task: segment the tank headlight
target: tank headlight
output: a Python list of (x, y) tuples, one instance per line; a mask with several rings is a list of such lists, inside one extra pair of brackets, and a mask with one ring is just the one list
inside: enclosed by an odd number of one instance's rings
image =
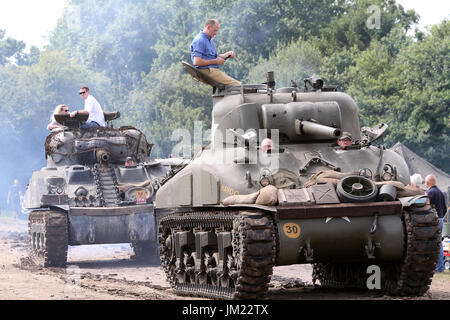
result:
[(268, 177), (266, 176), (265, 176), (261, 178), (260, 183), (261, 186), (264, 187), (268, 186), (270, 183), (270, 181)]
[(384, 172), (383, 175), (383, 181), (391, 181), (392, 179), (392, 174), (388, 172)]
[(76, 192), (74, 192), (77, 197), (86, 197), (88, 194), (88, 190), (85, 188), (81, 186), (79, 187), (74, 191)]

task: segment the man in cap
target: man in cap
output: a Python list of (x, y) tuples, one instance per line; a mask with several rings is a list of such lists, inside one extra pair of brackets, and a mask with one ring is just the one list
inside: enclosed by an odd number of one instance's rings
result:
[(337, 144), (339, 145), (340, 149), (344, 150), (348, 147), (352, 145), (352, 137), (350, 133), (348, 132), (343, 132), (342, 136), (339, 138)]

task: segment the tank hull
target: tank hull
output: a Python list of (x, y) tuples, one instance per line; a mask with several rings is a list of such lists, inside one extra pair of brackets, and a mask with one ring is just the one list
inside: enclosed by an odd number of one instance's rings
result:
[(73, 246), (77, 245), (96, 244), (123, 243), (129, 243), (139, 241), (147, 241), (156, 239), (156, 229), (155, 220), (152, 203), (151, 205), (122, 207), (96, 208), (72, 208), (69, 212), (69, 245)]
[[(343, 204), (323, 206), (279, 208), (277, 212), (276, 224), (279, 237), (279, 254), (275, 265), (284, 265), (336, 261), (358, 261), (363, 262), (370, 261), (374, 263), (378, 261), (394, 261), (402, 258), (405, 241), (403, 232), (399, 232), (403, 227), (401, 211), (401, 205), (398, 201), (391, 204), (384, 203), (380, 205), (375, 202), (356, 206), (352, 204)], [(376, 249), (372, 253), (367, 250), (372, 244)], [(374, 222), (377, 228), (373, 231)]]

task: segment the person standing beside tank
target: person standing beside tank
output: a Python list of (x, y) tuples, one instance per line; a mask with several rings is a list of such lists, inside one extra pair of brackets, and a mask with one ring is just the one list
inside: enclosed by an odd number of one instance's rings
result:
[[(425, 179), (425, 184), (428, 189), (427, 194), (430, 200), (430, 204), (434, 206), (437, 212), (439, 220), (441, 233), (442, 235), (443, 227), (443, 219), (447, 208), (444, 194), (436, 185), (436, 179), (433, 174), (429, 174)], [(436, 272), (444, 272), (443, 257), (443, 249), (441, 241), (440, 251), (436, 268)]]
[(21, 212), (20, 198), (22, 194), (22, 191), (20, 186), (19, 185), (19, 180), (15, 179), (12, 186), (9, 188), (7, 201), (7, 205), (11, 205), (11, 208), (13, 212), (14, 218), (14, 220), (17, 220), (19, 216), (19, 212)]
[(425, 195), (425, 191), (419, 186), (422, 184), (423, 179), (421, 175), (417, 173), (414, 173), (410, 178), (410, 185), (414, 188), (420, 190), (421, 194)]
[(94, 127), (105, 127), (106, 125), (103, 111), (101, 106), (95, 98), (91, 94), (90, 96), (90, 91), (88, 87), (83, 87), (79, 89), (79, 93), (85, 102), (84, 110), (78, 110), (70, 113), (70, 117), (74, 117), (78, 114), (88, 114), (89, 117), (85, 124), (81, 125), (80, 128), (82, 129)]
[(56, 114), (67, 114), (69, 113), (69, 109), (67, 105), (62, 104), (57, 106), (56, 107), (51, 117), (51, 121), (47, 126), (47, 130), (50, 131), (57, 128), (64, 128), (64, 126), (56, 121), (55, 117), (53, 116)]
[(225, 73), (219, 70), (219, 65), (221, 65), (229, 58), (235, 58), (235, 54), (233, 50), (222, 54), (218, 54), (214, 44), (213, 39), (217, 34), (220, 27), (218, 20), (214, 19), (209, 19), (205, 22), (204, 29), (193, 40), (190, 47), (191, 58), (193, 63), (196, 68), (218, 82), (227, 85), (241, 85), (241, 82), (229, 76)]

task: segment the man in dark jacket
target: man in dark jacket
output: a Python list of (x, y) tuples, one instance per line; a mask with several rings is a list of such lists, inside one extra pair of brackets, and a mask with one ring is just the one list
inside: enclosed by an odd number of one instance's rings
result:
[[(439, 219), (441, 234), (443, 229), (443, 218), (446, 212), (447, 207), (445, 197), (443, 193), (436, 185), (436, 179), (434, 175), (430, 173), (425, 180), (425, 184), (428, 189), (427, 194), (430, 200), (430, 204), (434, 206), (437, 212)], [(442, 238), (441, 241), (440, 251), (436, 268), (436, 272), (443, 272), (444, 270), (443, 259), (443, 255)]]

